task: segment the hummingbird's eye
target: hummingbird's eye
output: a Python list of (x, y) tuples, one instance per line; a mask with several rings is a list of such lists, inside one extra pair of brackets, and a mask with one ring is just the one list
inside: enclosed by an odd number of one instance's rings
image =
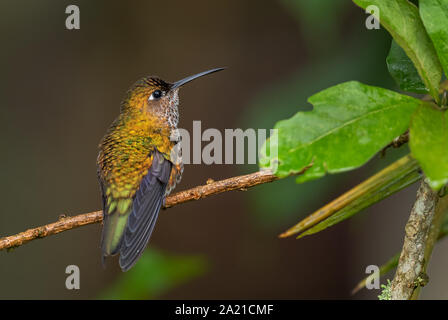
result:
[(149, 98), (149, 100), (160, 99), (158, 98), (162, 97), (163, 94), (161, 90), (155, 90), (151, 95)]

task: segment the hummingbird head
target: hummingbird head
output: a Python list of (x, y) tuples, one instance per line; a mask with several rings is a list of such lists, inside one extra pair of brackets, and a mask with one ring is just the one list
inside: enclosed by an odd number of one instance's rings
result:
[(139, 80), (131, 87), (123, 104), (123, 108), (127, 109), (128, 108), (137, 109), (143, 112), (147, 112), (158, 117), (158, 118), (167, 120), (170, 126), (177, 126), (178, 120), (178, 106), (179, 102), (178, 93), (180, 87), (189, 82), (205, 75), (223, 70), (225, 68), (216, 68), (193, 75), (172, 83), (167, 82), (157, 77), (146, 77)]

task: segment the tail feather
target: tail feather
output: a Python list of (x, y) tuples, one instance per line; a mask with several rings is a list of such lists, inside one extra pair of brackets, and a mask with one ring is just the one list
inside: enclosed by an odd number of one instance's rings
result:
[(103, 226), (102, 239), (101, 244), (103, 257), (117, 254), (120, 248), (129, 213), (125, 214), (121, 214), (117, 212), (114, 212), (110, 214), (103, 214)]

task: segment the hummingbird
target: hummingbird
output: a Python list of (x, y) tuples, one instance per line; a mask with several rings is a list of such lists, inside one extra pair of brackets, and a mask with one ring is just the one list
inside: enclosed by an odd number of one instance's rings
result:
[(157, 77), (144, 77), (131, 86), (121, 104), (120, 113), (110, 127), (100, 143), (97, 161), (97, 174), (102, 195), (103, 217), (103, 226), (101, 239), (102, 261), (108, 256), (119, 254), (119, 264), (123, 272), (133, 267), (140, 257), (148, 243), (158, 217), (159, 211), (164, 204), (165, 198), (175, 187), (179, 183), (182, 176), (183, 166), (180, 158), (173, 159), (174, 151), (180, 144), (180, 137), (176, 133), (179, 120), (179, 100), (178, 93), (180, 87), (193, 80), (206, 75), (223, 70), (225, 68), (215, 68), (185, 78), (172, 84)]

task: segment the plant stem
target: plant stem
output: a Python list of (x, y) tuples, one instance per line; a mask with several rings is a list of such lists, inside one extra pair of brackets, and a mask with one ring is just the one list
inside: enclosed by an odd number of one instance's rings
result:
[(448, 208), (448, 197), (439, 198), (438, 193), (432, 190), (427, 183), (423, 180), (417, 193), (417, 198), (412, 209), (410, 216), (405, 228), (405, 238), (396, 273), (391, 285), (391, 296), (393, 300), (402, 300), (417, 299), (420, 292), (420, 288), (428, 283), (428, 278), (426, 272), (429, 261), (440, 230), (444, 215)]

